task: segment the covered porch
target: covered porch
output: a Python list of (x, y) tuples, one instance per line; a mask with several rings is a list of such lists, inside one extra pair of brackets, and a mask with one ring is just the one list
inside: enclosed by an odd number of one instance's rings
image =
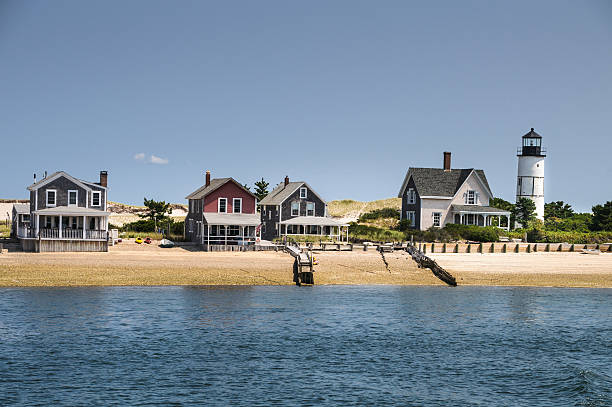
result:
[(210, 250), (216, 246), (253, 246), (256, 242), (258, 233), (257, 228), (261, 222), (258, 214), (232, 214), (204, 213), (202, 226), (200, 232), (202, 244), (206, 250)]
[(348, 224), (325, 217), (303, 216), (300, 216), (289, 219), (280, 222), (280, 236), (309, 236), (313, 237), (318, 236), (322, 239), (325, 237), (341, 241), (348, 241)]
[[(453, 219), (455, 224), (471, 225), (482, 226), (496, 226), (506, 230), (510, 230), (510, 218), (511, 212), (488, 206), (466, 205), (452, 205)], [(502, 227), (502, 217), (506, 220), (506, 225)], [(498, 224), (494, 225), (493, 221), (498, 219)]]
[(85, 240), (106, 241), (107, 237), (109, 212), (86, 208), (78, 207), (57, 207), (53, 208), (48, 208), (32, 212), (34, 222), (29, 226), (24, 227), (18, 230), (18, 237), (24, 239), (59, 240)]

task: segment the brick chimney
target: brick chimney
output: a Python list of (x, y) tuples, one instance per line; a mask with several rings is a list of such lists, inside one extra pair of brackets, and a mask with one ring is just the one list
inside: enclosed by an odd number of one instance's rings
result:
[(211, 180), (211, 174), (209, 170), (206, 171), (205, 180), (206, 178), (205, 185), (206, 187), (210, 186)]
[(104, 187), (107, 187), (108, 183), (108, 175), (107, 171), (100, 171), (100, 179), (99, 184)]
[(451, 171), (451, 152), (444, 152), (444, 161), (443, 163), (444, 167), (444, 171)]
[(289, 182), (289, 178), (287, 175), (284, 180), (284, 185), (285, 187), (288, 186)]

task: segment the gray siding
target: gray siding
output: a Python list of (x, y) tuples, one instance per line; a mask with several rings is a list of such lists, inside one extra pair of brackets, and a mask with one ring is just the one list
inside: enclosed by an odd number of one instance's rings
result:
[[(261, 207), (261, 220), (265, 227), (265, 233), (262, 228), (262, 238), (266, 240), (271, 240), (278, 236), (278, 232), (276, 228), (279, 221), (279, 211), (277, 205), (265, 205)], [(271, 217), (269, 214), (271, 211)]]
[[(64, 176), (60, 176), (60, 177), (43, 186), (36, 191), (38, 196), (38, 209), (46, 209), (46, 190), (56, 190), (56, 206), (68, 206), (68, 190), (78, 190), (78, 201), (77, 203), (79, 207), (87, 207), (87, 201), (89, 198), (89, 208), (96, 210), (104, 211), (106, 199), (106, 191), (102, 187), (90, 184), (86, 185), (94, 191), (101, 191), (101, 205), (98, 207), (91, 207), (91, 195), (88, 196), (87, 191)], [(35, 199), (33, 192), (31, 195), (31, 208), (34, 209)]]
[[(415, 229), (420, 230), (421, 201), (420, 196), (413, 179), (411, 177), (402, 195), (402, 209), (400, 219), (404, 219), (405, 217), (406, 211), (415, 211)], [(412, 187), (416, 193), (416, 204), (408, 204), (408, 191)]]
[[(197, 235), (198, 222), (202, 222), (203, 199), (198, 200), (194, 199), (188, 201), (189, 211), (185, 219), (185, 236), (189, 241), (194, 242), (199, 242), (200, 241)], [(201, 206), (198, 208), (195, 204), (196, 200), (202, 202)], [(192, 227), (190, 231), (190, 224), (192, 221)], [(190, 202), (194, 202), (193, 205), (189, 203)]]

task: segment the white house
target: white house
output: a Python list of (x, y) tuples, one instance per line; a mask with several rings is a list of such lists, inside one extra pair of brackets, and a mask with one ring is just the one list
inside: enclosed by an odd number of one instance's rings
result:
[(507, 217), (509, 225), (510, 212), (488, 206), (493, 195), (483, 170), (470, 168), (466, 169), (451, 169), (451, 152), (444, 152), (444, 164), (442, 168), (416, 168), (410, 167), (407, 172), (398, 195), (402, 200), (401, 219), (409, 219), (413, 228), (421, 230), (425, 230), (431, 227), (443, 227), (449, 223), (484, 226), (492, 225), (492, 217)]

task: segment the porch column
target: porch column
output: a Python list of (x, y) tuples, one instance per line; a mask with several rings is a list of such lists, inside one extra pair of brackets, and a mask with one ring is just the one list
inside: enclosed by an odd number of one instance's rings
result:
[(84, 214), (83, 219), (83, 239), (86, 239), (86, 217)]
[(227, 247), (227, 227), (224, 227), (224, 232), (225, 244)]
[(38, 237), (39, 231), (40, 216), (37, 213), (36, 217), (36, 221), (35, 236), (33, 237)]
[(210, 243), (210, 225), (207, 224), (207, 244), (209, 247)]
[(62, 239), (63, 232), (62, 228), (63, 218), (61, 214), (59, 217), (59, 239)]

